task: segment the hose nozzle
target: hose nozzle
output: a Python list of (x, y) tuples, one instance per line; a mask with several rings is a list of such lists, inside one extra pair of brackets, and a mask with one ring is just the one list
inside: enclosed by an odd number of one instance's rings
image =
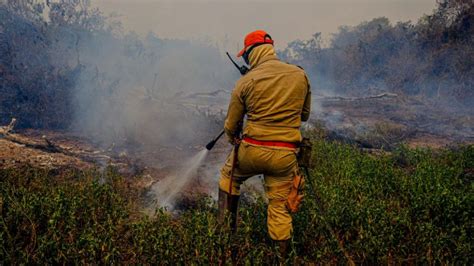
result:
[(207, 150), (211, 150), (215, 145), (216, 143), (224, 133), (224, 129), (223, 131), (221, 131), (219, 135), (211, 141), (205, 146)]
[(217, 141), (213, 140), (207, 144), (206, 147), (207, 150), (211, 150), (214, 146), (216, 143), (216, 142)]

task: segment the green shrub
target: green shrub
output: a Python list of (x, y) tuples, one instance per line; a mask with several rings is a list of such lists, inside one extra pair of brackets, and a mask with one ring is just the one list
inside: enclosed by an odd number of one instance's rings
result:
[[(302, 210), (294, 217), (294, 234), (290, 259), (291, 263), (345, 263), (349, 259), (357, 263), (453, 263), (472, 264), (472, 240), (474, 147), (470, 146), (449, 150), (412, 150), (402, 146), (390, 154), (375, 156), (361, 152), (352, 146), (316, 140), (314, 147), (314, 166), (311, 181), (306, 184), (307, 194)], [(266, 207), (263, 199), (253, 203), (244, 202), (240, 210), (239, 230), (235, 236), (230, 236), (228, 230), (219, 226), (216, 220), (216, 207), (214, 202), (207, 198), (200, 199), (196, 207), (177, 215), (161, 210), (151, 217), (137, 213), (137, 192), (130, 189), (126, 181), (110, 169), (104, 172), (68, 172), (60, 174), (26, 167), (20, 169), (0, 170), (0, 261), (7, 264), (30, 263), (113, 263), (122, 262), (142, 264), (230, 264), (230, 255), (233, 250), (238, 254), (238, 264), (271, 263), (277, 258), (277, 253), (266, 233)]]

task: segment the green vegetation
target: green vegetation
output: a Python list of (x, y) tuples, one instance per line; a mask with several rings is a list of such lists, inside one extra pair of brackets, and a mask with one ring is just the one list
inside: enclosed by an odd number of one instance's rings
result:
[[(309, 185), (303, 209), (295, 217), (295, 229), (290, 260), (296, 262), (345, 263), (348, 256), (356, 263), (473, 263), (473, 196), (474, 146), (466, 146), (449, 150), (413, 150), (402, 147), (389, 154), (376, 156), (364, 153), (349, 145), (321, 141), (315, 143), (315, 167), (312, 171), (314, 192), (318, 195), (322, 209), (317, 203)], [(265, 205), (262, 200), (252, 203), (244, 203), (240, 211), (241, 219), (238, 234), (230, 240), (226, 229), (218, 227), (215, 216), (216, 206), (208, 199), (204, 198), (194, 207), (175, 217), (160, 209), (154, 217), (147, 217), (137, 212), (140, 192), (129, 187), (131, 181), (123, 179), (110, 169), (104, 173), (67, 171), (62, 173), (26, 168), (0, 171), (0, 261), (7, 264), (30, 263), (103, 262), (153, 263), (168, 264), (218, 264), (226, 258), (228, 264), (232, 248), (239, 253), (239, 263), (268, 263), (276, 258), (276, 251), (267, 237), (265, 221)]]

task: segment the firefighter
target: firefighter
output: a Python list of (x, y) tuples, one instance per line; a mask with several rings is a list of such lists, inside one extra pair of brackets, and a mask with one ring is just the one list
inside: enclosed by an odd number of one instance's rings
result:
[[(237, 150), (232, 151), (221, 170), (221, 174), (219, 182), (219, 218), (222, 222), (227, 213), (230, 213), (232, 229), (236, 231), (238, 205), (240, 194), (240, 186), (248, 178), (255, 175), (263, 174), (266, 196), (269, 201), (267, 212), (267, 226), (269, 235), (279, 247), (281, 254), (285, 256), (292, 233), (292, 218), (286, 203), (294, 180), (299, 173), (296, 154), (297, 150), (297, 144), (303, 139), (300, 130), (301, 122), (308, 120), (310, 113), (311, 92), (309, 82), (304, 70), (299, 67), (280, 61), (275, 52), (272, 38), (264, 30), (258, 30), (248, 34), (244, 41), (244, 47), (237, 56), (242, 56), (244, 60), (250, 67), (250, 71), (238, 80), (232, 92), (224, 127), (227, 138), (233, 144), (240, 143)], [(246, 119), (240, 138), (239, 126), (245, 115)]]

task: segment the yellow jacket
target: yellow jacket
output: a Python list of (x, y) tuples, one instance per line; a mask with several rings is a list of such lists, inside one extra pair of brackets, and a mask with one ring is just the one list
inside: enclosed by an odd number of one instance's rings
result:
[(277, 57), (272, 45), (266, 44), (254, 48), (249, 57), (251, 69), (247, 74), (238, 80), (232, 93), (224, 127), (227, 137), (232, 141), (240, 121), (247, 115), (242, 135), (259, 140), (293, 142), (298, 142), (302, 139), (300, 131), (301, 122), (308, 120), (310, 112), (311, 94), (309, 82), (304, 70), (296, 66), (282, 62)]

